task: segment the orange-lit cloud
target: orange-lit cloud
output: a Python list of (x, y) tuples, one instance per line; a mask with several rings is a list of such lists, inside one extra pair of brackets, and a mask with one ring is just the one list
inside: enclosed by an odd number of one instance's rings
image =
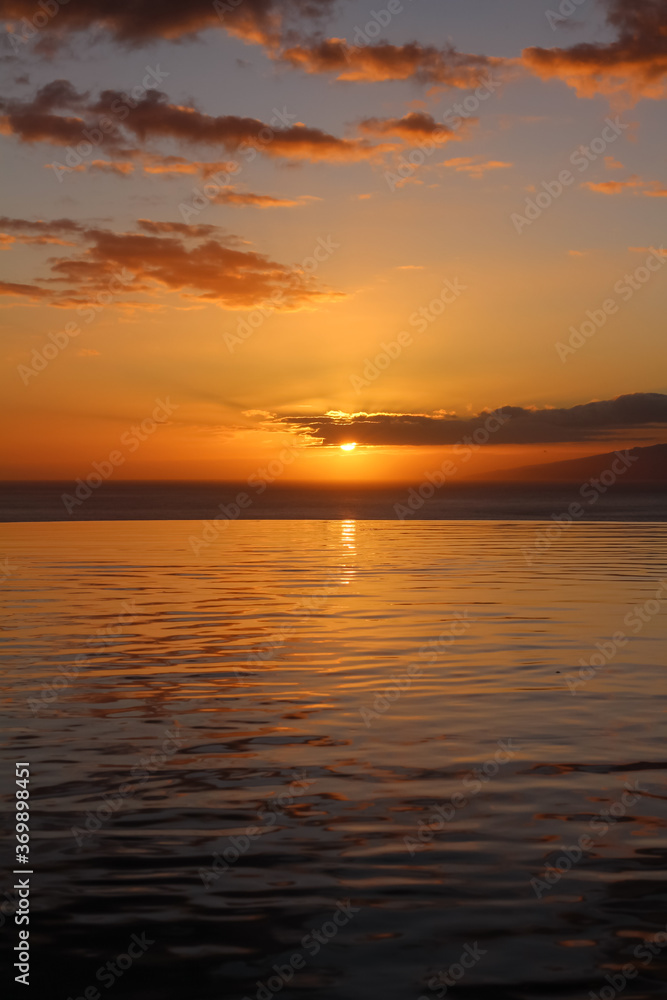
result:
[(604, 157), (604, 162), (607, 169), (623, 169), (623, 164), (618, 161), (615, 157), (610, 155)]
[(20, 283), (0, 281), (0, 295), (27, 298), (33, 300), (45, 298), (49, 296), (47, 290), (34, 285)]
[(437, 84), (464, 89), (477, 86), (494, 71), (510, 64), (507, 60), (479, 55), (462, 53), (453, 48), (439, 49), (433, 46), (424, 46), (415, 42), (399, 45), (382, 42), (375, 45), (349, 45), (345, 39), (332, 38), (314, 43), (302, 43), (286, 49), (276, 57), (282, 61), (309, 74), (335, 73), (338, 80), (362, 82), (394, 81), (411, 79), (424, 84)]
[(302, 196), (292, 199), (237, 190), (232, 186), (225, 186), (211, 199), (213, 203), (232, 205), (242, 207), (255, 207), (263, 209), (281, 207), (298, 207), (303, 206), (314, 200), (320, 200), (311, 196)]
[(223, 173), (234, 172), (236, 165), (231, 161), (191, 161), (179, 156), (162, 156), (158, 154), (140, 153), (139, 156), (144, 173), (151, 175), (199, 175), (206, 178), (216, 173), (223, 172)]
[(71, 241), (65, 240), (55, 235), (49, 235), (35, 236), (15, 234), (11, 235), (7, 233), (0, 232), (0, 249), (9, 249), (16, 244), (29, 245), (49, 245), (72, 246), (77, 245)]
[(420, 140), (433, 138), (440, 143), (460, 139), (454, 129), (443, 123), (436, 122), (430, 114), (422, 111), (413, 111), (400, 118), (369, 118), (360, 122), (359, 128), (362, 133), (378, 136), (396, 136), (403, 139), (408, 143), (413, 144)]
[(453, 169), (458, 172), (463, 172), (474, 178), (482, 178), (484, 174), (490, 171), (509, 168), (514, 165), (509, 162), (494, 160), (485, 161), (479, 158), (463, 157), (444, 161), (443, 165)]
[(667, 6), (663, 0), (607, 0), (607, 21), (618, 33), (617, 39), (609, 43), (581, 43), (568, 48), (551, 48), (531, 47), (523, 51), (523, 63), (532, 71), (544, 79), (559, 78), (574, 88), (579, 96), (591, 97), (597, 94), (629, 93), (636, 97), (662, 98), (667, 92)]
[[(123, 153), (129, 158), (121, 161), (97, 159), (66, 168), (73, 173), (98, 172), (114, 174), (123, 177), (130, 177), (133, 173), (142, 172), (147, 176), (160, 176), (168, 178), (184, 176), (199, 176), (206, 179), (216, 173), (234, 174), (238, 165), (232, 161), (206, 161), (190, 160), (180, 156), (171, 155), (165, 156), (136, 149), (126, 148)], [(46, 163), (45, 169), (55, 170), (56, 163)]]
[[(79, 252), (72, 256), (49, 259), (49, 277), (35, 279), (36, 284), (4, 283), (0, 288), (2, 294), (49, 300), (49, 304), (67, 306), (94, 301), (100, 293), (107, 293), (120, 272), (132, 277), (113, 290), (117, 301), (127, 300), (128, 295), (139, 293), (154, 295), (161, 290), (177, 292), (185, 299), (219, 304), (229, 309), (248, 309), (272, 299), (277, 310), (294, 311), (339, 298), (342, 294), (323, 289), (301, 269), (274, 261), (261, 254), (234, 248), (235, 237), (226, 236), (218, 227), (170, 222), (159, 222), (143, 219), (138, 222), (140, 232), (118, 233), (61, 219), (53, 223), (56, 234), (61, 229), (78, 232)], [(35, 226), (48, 233), (49, 223), (4, 219), (4, 228), (21, 232)]]
[(623, 181), (585, 182), (582, 186), (592, 191), (609, 195), (621, 194), (630, 191), (649, 197), (663, 197), (667, 196), (667, 190), (663, 188), (659, 182), (655, 181), (645, 181), (635, 175)]

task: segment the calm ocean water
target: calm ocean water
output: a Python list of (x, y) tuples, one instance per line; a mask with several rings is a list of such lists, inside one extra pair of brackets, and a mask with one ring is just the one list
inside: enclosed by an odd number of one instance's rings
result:
[[(666, 707), (667, 524), (661, 523), (577, 523), (561, 531), (540, 522), (537, 521), (237, 520), (204, 544), (199, 520), (0, 525), (1, 589), (7, 608), (3, 637), (3, 791), (12, 790), (14, 761), (31, 764), (33, 994), (36, 998), (81, 998), (88, 986), (132, 1000), (272, 998), (525, 1000), (664, 996), (667, 982)], [(13, 906), (6, 899), (1, 918), (11, 924)], [(136, 934), (130, 967), (124, 958)], [(15, 944), (13, 923), (4, 947)]]
[[(415, 490), (422, 484), (372, 486), (337, 485), (315, 486), (276, 482), (257, 488), (241, 483), (201, 482), (105, 482), (93, 489), (72, 481), (44, 483), (0, 482), (0, 521), (147, 520), (209, 519), (225, 516), (230, 519), (323, 519), (328, 520), (413, 519), (547, 520), (568, 510), (573, 501), (581, 503), (581, 520), (667, 521), (667, 483), (645, 485), (617, 483), (612, 487), (590, 490), (582, 496), (580, 483), (541, 484), (452, 482), (435, 491), (425, 482), (426, 501)], [(235, 502), (243, 495), (242, 507)]]

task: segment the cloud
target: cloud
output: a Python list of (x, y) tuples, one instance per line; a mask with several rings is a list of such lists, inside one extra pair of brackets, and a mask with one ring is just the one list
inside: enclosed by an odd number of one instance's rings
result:
[(88, 169), (92, 172), (97, 172), (114, 174), (118, 176), (125, 177), (133, 173), (135, 168), (134, 164), (130, 161), (109, 161), (97, 159), (90, 162)]
[(636, 177), (633, 177), (623, 181), (586, 182), (581, 186), (596, 192), (609, 195), (618, 194), (628, 190), (632, 190), (643, 187), (645, 182)]
[(7, 250), (17, 244), (28, 245), (49, 245), (72, 246), (76, 245), (74, 242), (63, 239), (54, 234), (36, 235), (16, 234), (12, 235), (0, 231), (0, 249)]
[(235, 164), (231, 161), (191, 161), (179, 156), (165, 156), (145, 152), (138, 153), (144, 173), (150, 175), (198, 175), (206, 179), (217, 172), (234, 172)]
[[(567, 408), (531, 408), (505, 405), (494, 412), (503, 416), (506, 421), (486, 438), (489, 445), (512, 444), (540, 444), (616, 440), (620, 437), (667, 428), (667, 395), (656, 393), (636, 393), (620, 396), (612, 400), (596, 401)], [(483, 430), (491, 412), (486, 410), (470, 418), (440, 411), (431, 415), (408, 413), (366, 413), (342, 414), (337, 412), (308, 417), (301, 415), (273, 416), (274, 427), (304, 434), (308, 440), (321, 446), (336, 446), (352, 439), (361, 445), (378, 446), (450, 446), (470, 438), (484, 444), (483, 437), (473, 438), (474, 432)]]
[[(131, 2), (127, 0), (76, 0), (75, 3), (60, 6), (56, 15), (39, 30), (43, 47), (50, 51), (55, 43), (75, 32), (102, 31), (118, 43), (130, 47), (138, 47), (160, 39), (175, 41), (194, 36), (207, 29), (222, 29), (247, 41), (275, 45), (298, 23), (314, 22), (330, 13), (335, 5), (335, 0), (243, 0), (239, 3), (234, 0), (187, 0), (163, 0), (158, 4)], [(33, 19), (38, 8), (33, 0), (0, 0), (0, 17), (11, 24), (17, 37), (25, 33), (21, 18)]]
[(301, 207), (314, 200), (321, 200), (312, 196), (302, 196), (292, 199), (241, 191), (231, 186), (225, 186), (211, 199), (213, 203), (230, 205), (242, 207), (254, 207), (263, 209), (281, 207)]
[(346, 39), (331, 38), (313, 43), (302, 43), (286, 49), (274, 57), (309, 74), (335, 73), (338, 80), (360, 82), (411, 80), (424, 84), (435, 84), (464, 89), (476, 87), (496, 69), (510, 65), (510, 61), (498, 58), (462, 53), (451, 47), (442, 49), (413, 42), (401, 46), (383, 42), (373, 45), (348, 45)]
[(605, 156), (604, 159), (605, 167), (610, 170), (615, 169), (624, 169), (623, 164), (618, 161), (615, 157), (610, 155), (611, 156)]
[[(151, 235), (179, 235), (189, 238), (214, 238), (220, 243), (229, 244), (228, 240), (224, 237), (219, 227), (211, 224), (198, 224), (194, 225), (178, 222), (162, 222), (142, 218), (137, 220), (137, 228)], [(236, 240), (235, 236), (231, 238), (232, 242)]]
[[(167, 177), (198, 174), (204, 179), (208, 178), (214, 171), (235, 172), (236, 165), (227, 161), (209, 162), (188, 161), (180, 157), (164, 157), (142, 154), (136, 163), (131, 160), (116, 161), (98, 159), (65, 169), (75, 173), (103, 173), (117, 176), (124, 179), (134, 175), (137, 169), (149, 176), (155, 175)], [(211, 203), (262, 208), (285, 207), (301, 207), (312, 201), (322, 200), (314, 196), (305, 195), (294, 198), (287, 198), (242, 191), (230, 185), (223, 185), (218, 194), (210, 198)], [(44, 164), (45, 169), (61, 170), (63, 165), (56, 162)], [(21, 242), (39, 242), (35, 239), (30, 241), (26, 237)], [(48, 242), (59, 242), (51, 238)]]
[(435, 138), (438, 143), (460, 139), (454, 129), (443, 123), (436, 122), (431, 115), (422, 111), (413, 111), (400, 118), (370, 118), (362, 120), (359, 124), (359, 130), (363, 133), (376, 136), (398, 136), (412, 145), (422, 139)]
[(581, 43), (568, 48), (550, 48), (532, 47), (524, 50), (522, 57), (525, 65), (543, 79), (558, 78), (574, 88), (579, 96), (591, 97), (597, 94), (613, 95), (627, 92), (635, 97), (662, 98), (666, 95), (667, 61), (667, 4), (662, 0), (606, 0), (608, 24), (617, 31), (617, 39), (608, 43)]
[[(166, 93), (149, 89), (137, 101), (121, 91), (105, 90), (92, 102), (86, 94), (77, 93), (68, 81), (58, 80), (40, 89), (33, 98), (22, 100), (0, 100), (1, 130), (27, 143), (46, 142), (60, 146), (77, 146), (84, 141), (91, 148), (91, 140), (100, 149), (120, 159), (133, 159), (145, 157), (147, 171), (188, 170), (182, 158), (158, 157), (151, 160), (150, 151), (132, 148), (138, 138), (142, 143), (157, 139), (173, 140), (186, 145), (205, 145), (239, 153), (250, 162), (259, 152), (268, 157), (315, 162), (352, 162), (374, 158), (395, 148), (390, 144), (372, 144), (364, 139), (336, 137), (320, 129), (297, 122), (289, 124), (296, 116), (277, 111), (269, 124), (257, 119), (230, 115), (213, 116), (200, 111), (193, 106), (170, 103)], [(55, 114), (61, 110), (76, 110), (77, 115)]]
[(0, 281), (0, 295), (6, 295), (16, 297), (25, 297), (31, 299), (41, 299), (48, 295), (48, 291), (37, 286), (19, 283)]
[[(105, 172), (123, 177), (127, 177), (140, 171), (146, 176), (159, 176), (167, 178), (186, 176), (197, 176), (206, 179), (216, 173), (234, 173), (238, 166), (232, 161), (193, 161), (180, 156), (171, 155), (163, 156), (159, 154), (144, 152), (138, 149), (125, 149), (125, 155), (132, 158), (124, 160), (104, 160), (98, 159), (65, 168), (73, 172)], [(63, 164), (47, 163), (43, 168), (52, 170), (62, 168)]]
[[(245, 149), (258, 150), (270, 157), (286, 157), (293, 160), (324, 161), (352, 161), (371, 158), (384, 149), (380, 146), (374, 146), (362, 140), (338, 138), (320, 129), (298, 123), (283, 127), (271, 126), (257, 119), (231, 115), (211, 116), (192, 107), (170, 104), (166, 94), (153, 90), (137, 103), (123, 122), (123, 128), (137, 136), (142, 141), (153, 138), (167, 138), (190, 144), (218, 146), (230, 151)], [(123, 100), (122, 92), (104, 91), (92, 110), (101, 114), (112, 114), (115, 102)]]
[(64, 234), (81, 234), (86, 229), (82, 224), (68, 218), (61, 218), (47, 222), (43, 220), (27, 220), (18, 218), (0, 217), (0, 231), (7, 231), (17, 233), (26, 233), (34, 235), (49, 236)]
[(484, 161), (479, 158), (462, 157), (444, 161), (443, 165), (453, 169), (458, 172), (463, 172), (474, 178), (482, 178), (486, 172), (499, 169), (503, 169), (512, 167), (513, 163), (495, 160)]
[(592, 191), (608, 195), (622, 194), (628, 191), (650, 197), (667, 197), (667, 190), (662, 187), (659, 181), (645, 181), (635, 175), (623, 181), (585, 182), (582, 186)]
[[(8, 99), (0, 98), (0, 131), (7, 135), (16, 135), (23, 141), (28, 143), (44, 141), (57, 145), (77, 144), (84, 138), (82, 133), (86, 126), (85, 120), (78, 115), (65, 115), (53, 114), (57, 111), (80, 111), (85, 110), (89, 95), (85, 93), (79, 93), (68, 80), (58, 79), (40, 88), (32, 98), (20, 99)], [(103, 140), (110, 145), (113, 141), (110, 136), (105, 136)]]
[(153, 296), (162, 291), (175, 292), (188, 301), (215, 303), (229, 309), (250, 309), (273, 298), (278, 310), (295, 311), (340, 298), (342, 294), (322, 288), (300, 268), (274, 261), (262, 254), (236, 248), (237, 238), (223, 233), (218, 227), (141, 219), (137, 224), (139, 231), (118, 233), (64, 219), (52, 223), (7, 218), (0, 220), (0, 227), (11, 232), (56, 236), (63, 232), (77, 233), (77, 253), (49, 258), (49, 276), (34, 279), (35, 284), (3, 283), (0, 287), (1, 294), (47, 299), (51, 305), (69, 306), (97, 301), (100, 293), (108, 293), (110, 282), (120, 274), (132, 276), (123, 289), (114, 292), (115, 302), (128, 301), (127, 296), (138, 292)]

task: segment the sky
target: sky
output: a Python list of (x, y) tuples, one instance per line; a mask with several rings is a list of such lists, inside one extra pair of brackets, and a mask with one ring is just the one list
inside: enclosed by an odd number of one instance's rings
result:
[(410, 481), (475, 444), (465, 475), (666, 441), (667, 391), (663, 324), (667, 257), (663, 244), (667, 185), (663, 138), (667, 74), (667, 4), (662, 0), (503, 0), (290, 0), (150, 2), (0, 0), (2, 64), (0, 141), (4, 182), (0, 216), (2, 356), (3, 476), (8, 479), (83, 479), (99, 466), (124, 479), (245, 479), (270, 464), (277, 479), (311, 481)]

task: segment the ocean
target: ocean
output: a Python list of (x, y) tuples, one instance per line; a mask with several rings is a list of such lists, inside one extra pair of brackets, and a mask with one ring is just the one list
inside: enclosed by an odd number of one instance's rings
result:
[(573, 503), (582, 507), (576, 520), (667, 521), (667, 483), (627, 484), (619, 482), (610, 487), (573, 483), (486, 483), (452, 482), (438, 489), (428, 482), (402, 485), (345, 484), (317, 486), (279, 482), (251, 485), (247, 482), (132, 482), (100, 481), (92, 487), (80, 480), (57, 482), (0, 482), (0, 521), (72, 521), (213, 519), (238, 520), (254, 519), (403, 520), (435, 519), (440, 520), (551, 520), (564, 514)]
[[(30, 764), (30, 932), (32, 996), (67, 1000), (115, 991), (126, 1000), (271, 1000), (433, 999), (530, 1000), (623, 996), (635, 1000), (664, 995), (667, 968), (665, 740), (666, 736), (667, 532), (661, 498), (649, 493), (614, 494), (603, 520), (558, 523), (550, 517), (567, 509), (568, 488), (559, 487), (538, 519), (517, 515), (518, 495), (499, 491), (508, 512), (482, 521), (470, 487), (450, 500), (459, 512), (447, 519), (396, 520), (377, 497), (368, 517), (324, 517), (332, 498), (307, 518), (239, 519), (203, 525), (229, 497), (209, 487), (189, 520), (159, 519), (176, 503), (174, 492), (155, 504), (152, 519), (105, 519), (42, 521), (36, 495), (22, 510), (26, 523), (0, 524), (0, 579), (6, 610), (3, 649), (3, 811), (14, 810), (14, 763)], [(9, 875), (0, 914), (6, 956), (15, 943), (14, 911), (19, 904)], [(348, 496), (344, 510), (361, 510)]]

